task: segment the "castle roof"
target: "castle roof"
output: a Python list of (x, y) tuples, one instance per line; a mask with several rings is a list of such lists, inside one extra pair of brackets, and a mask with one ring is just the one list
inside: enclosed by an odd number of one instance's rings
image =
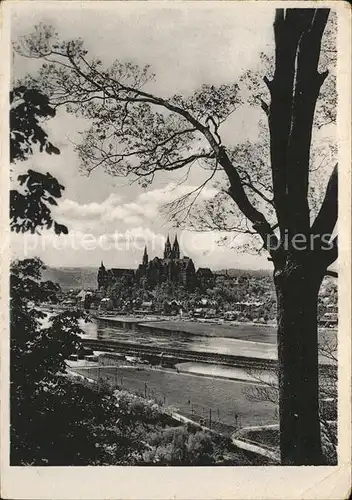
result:
[(135, 270), (134, 269), (122, 268), (112, 268), (108, 271), (116, 277), (120, 277), (124, 275), (133, 275), (135, 274)]
[(197, 276), (206, 277), (204, 278), (210, 277), (208, 278), (213, 277), (213, 272), (209, 269), (211, 268), (198, 268), (197, 273), (196, 271)]

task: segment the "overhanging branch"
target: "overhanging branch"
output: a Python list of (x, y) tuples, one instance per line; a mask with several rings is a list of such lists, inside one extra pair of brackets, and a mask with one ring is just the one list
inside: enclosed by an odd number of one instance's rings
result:
[(333, 278), (338, 278), (338, 273), (335, 271), (330, 270), (326, 270), (325, 275), (326, 276), (335, 277)]

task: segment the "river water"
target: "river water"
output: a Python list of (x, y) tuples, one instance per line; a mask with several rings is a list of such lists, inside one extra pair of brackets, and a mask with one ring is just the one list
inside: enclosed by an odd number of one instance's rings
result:
[[(85, 333), (85, 338), (115, 340), (119, 342), (134, 343), (141, 345), (178, 349), (219, 354), (236, 355), (252, 357), (259, 357), (263, 359), (277, 359), (277, 348), (275, 343), (275, 339), (272, 334), (272, 329), (263, 328), (262, 332), (263, 342), (259, 342), (250, 340), (246, 340), (246, 329), (248, 330), (248, 334), (247, 338), (251, 338), (252, 325), (242, 325), (238, 330), (240, 338), (233, 338), (217, 336), (210, 337), (196, 334), (177, 331), (166, 331), (150, 328), (146, 331), (123, 329), (119, 324), (115, 324), (99, 320), (94, 320), (93, 322), (81, 324), (82, 329)], [(236, 326), (233, 326), (233, 337), (236, 337)], [(323, 357), (322, 362), (327, 362)]]

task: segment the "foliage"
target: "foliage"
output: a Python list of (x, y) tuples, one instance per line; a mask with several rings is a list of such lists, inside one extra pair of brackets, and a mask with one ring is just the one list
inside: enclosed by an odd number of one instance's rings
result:
[(50, 302), (57, 303), (58, 301), (58, 296), (62, 295), (62, 291), (60, 285), (50, 280), (48, 280), (42, 282), (42, 287), (45, 293), (46, 299), (46, 300)]
[[(91, 389), (84, 388), (80, 383), (74, 383), (62, 377), (58, 377), (50, 385), (42, 383), (36, 387), (35, 392), (29, 393), (30, 387), (27, 387), (20, 405), (17, 396), (16, 401), (12, 401), (11, 444), (11, 465), (54, 465), (58, 466), (73, 465), (93, 465), (102, 464), (109, 459), (108, 446), (118, 441), (114, 427), (115, 425), (116, 412), (110, 397), (95, 392)], [(126, 452), (126, 448), (121, 447), (121, 452)], [(116, 455), (114, 459), (119, 460)]]
[(24, 160), (29, 156), (33, 154), (33, 145), (38, 143), (40, 152), (45, 151), (49, 154), (59, 154), (60, 150), (48, 140), (48, 136), (40, 124), (40, 119), (55, 116), (56, 110), (49, 104), (49, 98), (36, 89), (28, 88), (24, 86), (17, 86), (10, 93), (10, 158), (11, 162), (18, 160)]
[(213, 465), (216, 459), (213, 440), (210, 434), (203, 431), (198, 431), (192, 432), (185, 427), (168, 428), (161, 432), (152, 435), (150, 441), (153, 447), (151, 451), (145, 452), (144, 457), (147, 463), (150, 462), (154, 464), (161, 465), (165, 464), (172, 465), (186, 465), (190, 466), (199, 465)]
[(56, 234), (68, 234), (66, 226), (58, 223), (52, 219), (50, 205), (57, 205), (55, 198), (60, 198), (63, 187), (50, 173), (43, 174), (30, 169), (26, 174), (17, 176), (19, 183), (22, 188), (22, 193), (18, 190), (12, 189), (10, 192), (10, 211), (11, 229), (17, 232), (34, 232), (38, 231), (38, 227), (43, 228), (51, 229), (53, 225)]
[(79, 313), (67, 311), (51, 317), (40, 310), (40, 304), (53, 296), (53, 286), (49, 283), (40, 281), (43, 264), (39, 259), (28, 259), (11, 264), (11, 285), (10, 307), (11, 333), (11, 465), (91, 465), (111, 460), (111, 445), (114, 445), (113, 460), (117, 461), (129, 454), (133, 447), (125, 437), (118, 447), (119, 439), (116, 430), (117, 411), (114, 400), (106, 390), (94, 391), (90, 388), (68, 380), (66, 360), (82, 344), (79, 335), (82, 333), (78, 325)]
[[(54, 117), (56, 113), (55, 108), (49, 104), (49, 98), (37, 89), (21, 85), (13, 88), (10, 94), (10, 159), (12, 163), (25, 160), (34, 153), (33, 145), (39, 145), (39, 151), (51, 154), (60, 154), (59, 149), (50, 142), (42, 124), (43, 119)], [(64, 225), (58, 223), (52, 219), (50, 206), (57, 205), (56, 199), (60, 198), (64, 187), (49, 173), (43, 174), (31, 169), (16, 178), (20, 187), (10, 190), (10, 210), (11, 230), (18, 232), (36, 232), (40, 227), (49, 229), (53, 226), (56, 234), (67, 234), (68, 230)]]
[[(219, 463), (223, 460), (225, 453), (231, 461), (235, 460), (242, 464), (248, 462), (244, 456), (240, 456), (232, 450), (232, 446), (228, 439), (202, 431), (191, 425), (179, 425), (168, 415), (162, 412), (161, 407), (152, 400), (147, 400), (142, 397), (123, 390), (115, 390), (113, 393), (115, 404), (117, 408), (117, 418), (114, 429), (115, 433), (116, 446), (110, 444), (109, 449), (110, 453), (109, 464), (144, 465), (184, 465), (209, 465)], [(96, 386), (108, 390), (101, 379)], [(125, 449), (130, 451), (127, 455), (123, 456), (117, 452)], [(87, 382), (82, 382), (86, 387), (91, 385)], [(121, 462), (116, 462), (117, 458)]]

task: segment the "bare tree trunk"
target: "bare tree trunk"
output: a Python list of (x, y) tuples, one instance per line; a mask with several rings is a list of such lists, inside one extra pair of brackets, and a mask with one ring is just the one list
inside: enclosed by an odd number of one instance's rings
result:
[(282, 269), (276, 269), (274, 275), (277, 297), (279, 377), (280, 423), (280, 437), (281, 461), (283, 465), (320, 465), (324, 464), (322, 452), (319, 417), (318, 352), (318, 338), (317, 315), (318, 293), (323, 277), (321, 273), (302, 263), (292, 261)]

